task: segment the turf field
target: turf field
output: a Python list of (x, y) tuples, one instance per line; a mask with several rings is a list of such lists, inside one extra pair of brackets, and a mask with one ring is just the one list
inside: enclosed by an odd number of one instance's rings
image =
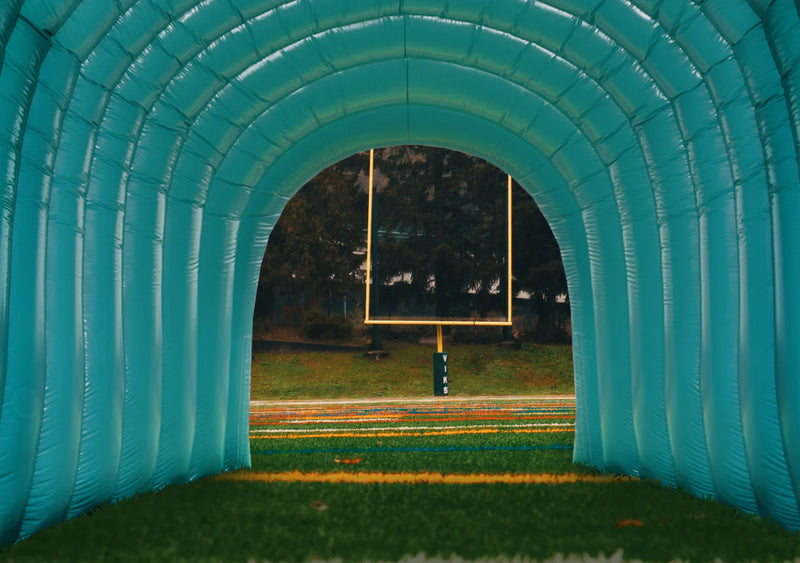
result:
[[(378, 361), (365, 357), (364, 352), (309, 352), (297, 353), (275, 352), (254, 354), (252, 365), (251, 398), (267, 400), (327, 399), (361, 397), (379, 398), (394, 397), (429, 397), (432, 392), (432, 355), (436, 345), (400, 344), (393, 341), (384, 346), (391, 355)], [(521, 350), (508, 350), (496, 345), (447, 344), (451, 398), (485, 395), (517, 395), (574, 394), (572, 346), (523, 343)]]
[(571, 461), (575, 411), (574, 398), (569, 396), (517, 399), (476, 399), (459, 400), (451, 398), (435, 400), (343, 401), (281, 403), (255, 402), (251, 408), (250, 432), (253, 470), (266, 472), (331, 470), (367, 473), (383, 472), (524, 473), (542, 470), (574, 471)]
[(254, 402), (251, 411), (252, 468), (144, 495), (57, 526), (0, 552), (0, 560), (91, 561), (308, 561), (338, 559), (346, 561), (392, 561), (412, 557), (506, 560), (516, 557), (545, 560), (557, 554), (622, 555), (625, 560), (782, 561), (800, 557), (800, 538), (773, 525), (712, 501), (706, 501), (644, 481), (597, 474), (571, 463), (575, 399), (563, 397), (413, 400)]

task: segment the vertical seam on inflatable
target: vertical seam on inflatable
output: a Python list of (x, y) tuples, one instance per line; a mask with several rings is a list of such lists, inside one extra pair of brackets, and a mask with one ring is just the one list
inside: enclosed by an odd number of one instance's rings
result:
[[(36, 92), (39, 88), (39, 74), (45, 58), (52, 45), (49, 37), (43, 33), (24, 17), (20, 15), (18, 19), (36, 32), (47, 43), (36, 55), (35, 66), (32, 70), (31, 76), (35, 76), (35, 82), (29, 93), (25, 106), (25, 116), (21, 125), (19, 143), (17, 147), (17, 160), (15, 168), (15, 177), (17, 188), (19, 187), (19, 174), (22, 167), (22, 156), (28, 129), (28, 121)], [(30, 500), (31, 490), (35, 473), (42, 427), (42, 417), (40, 416), (34, 439), (33, 456), (30, 462), (30, 474), (24, 491), (20, 491), (25, 499), (13, 530), (13, 535), (19, 537), (24, 517)], [(39, 244), (45, 247), (45, 255), (43, 267), (40, 276), (45, 280), (47, 275), (46, 247), (47, 241), (47, 229), (45, 228)], [(47, 363), (43, 361), (44, 365), (44, 376), (41, 401), (41, 408), (44, 412), (47, 387)], [(9, 247), (9, 281), (11, 278), (14, 247)], [(47, 345), (46, 338), (42, 338), (42, 352), (46, 353)], [(43, 313), (46, 317), (46, 302), (41, 305)], [(10, 342), (6, 342), (6, 358), (8, 358), (7, 350)], [(48, 204), (50, 191), (48, 187), (47, 196)], [(0, 539), (4, 531), (0, 529)], [(46, 330), (43, 324), (42, 333)], [(2, 411), (2, 403), (0, 403), (0, 411)], [(46, 216), (44, 220), (46, 226), (47, 220)]]
[[(58, 124), (54, 126), (55, 140), (54, 147), (53, 168), (50, 173), (49, 178), (49, 197), (52, 198), (53, 190), (56, 174), (56, 164), (62, 141), (63, 125), (67, 114), (66, 109), (70, 104), (66, 101), (60, 113)], [(78, 443), (76, 446), (77, 454), (79, 454), (80, 436), (80, 431), (82, 424), (82, 407), (84, 399), (85, 385), (82, 385), (80, 393), (81, 407), (81, 422), (78, 426)], [(36, 469), (39, 464), (41, 451), (37, 446), (37, 453), (34, 466), (32, 485), (29, 491), (29, 496), (33, 491), (33, 486), (36, 482)], [(68, 499), (71, 499), (76, 485), (74, 477), (77, 475), (77, 468), (79, 457), (80, 456), (76, 455), (75, 469), (71, 481)], [(46, 381), (45, 391), (49, 385), (47, 383), (52, 376), (54, 370), (46, 362), (45, 367)], [(71, 100), (76, 81), (73, 79), (71, 84), (68, 85), (68, 91), (64, 92), (66, 100), (70, 100)], [(50, 210), (48, 210), (48, 214), (46, 230), (48, 241), (54, 235), (50, 233)], [(81, 333), (80, 337), (82, 345), (81, 350), (85, 345), (85, 340), (83, 336), (83, 323), (81, 314)], [(47, 278), (50, 268), (49, 264), (50, 260), (46, 258), (45, 263), (45, 278)], [(67, 505), (59, 508), (65, 515), (69, 504), (69, 500), (67, 500)], [(84, 238), (81, 234), (81, 253), (84, 246)], [(30, 507), (28, 504), (23, 519), (23, 523)], [(80, 232), (83, 233), (83, 224), (77, 226)], [(81, 261), (80, 268), (82, 271), (83, 265), (83, 254), (81, 254)], [(49, 317), (46, 309), (45, 311), (45, 320)], [(85, 356), (80, 365), (85, 366)], [(53, 43), (51, 41), (48, 54), (52, 48)], [(47, 399), (47, 394), (45, 393), (45, 405), (46, 407)], [(80, 292), (82, 297), (83, 293), (83, 289), (81, 285)], [(46, 244), (46, 252), (50, 254), (49, 249)], [(81, 311), (83, 308), (83, 303), (81, 298)], [(45, 300), (45, 310), (47, 305), (47, 300)], [(48, 339), (44, 338), (47, 344)], [(85, 375), (85, 368), (82, 370)], [(57, 369), (56, 374), (60, 375)], [(82, 378), (82, 383), (86, 380)], [(47, 332), (46, 326), (44, 331)]]
[[(0, 322), (0, 326), (5, 325), (5, 333), (0, 344), (3, 359), (0, 363), (0, 420), (2, 417), (3, 405), (5, 394), (6, 372), (6, 363), (8, 355), (9, 316), (10, 300), (11, 267), (12, 237), (15, 209), (11, 208), (8, 212), (8, 236), (6, 252), (0, 252), (0, 257), (3, 275), (0, 284), (4, 288), (0, 312), (4, 315)], [(6, 27), (0, 38), (0, 80), (2, 80), (7, 46), (14, 31), (22, 6), (22, 0), (14, 0), (14, 5), (9, 14)], [(0, 196), (4, 201), (6, 192), (13, 191), (13, 198), (16, 199), (17, 181), (19, 163), (17, 161), (14, 176), (15, 180), (12, 188), (7, 182)], [(4, 242), (0, 240), (0, 251)], [(7, 262), (2, 259), (5, 255)], [(0, 221), (3, 221), (1, 214)]]
[[(645, 66), (643, 62), (646, 58), (646, 57), (641, 61), (639, 61), (639, 65), (644, 72), (646, 72), (651, 82), (655, 85), (661, 90), (659, 82)], [(636, 57), (635, 57), (620, 45), (619, 40), (615, 38), (614, 34), (610, 34), (605, 30), (601, 28), (604, 34), (613, 39), (620, 49), (627, 54), (632, 57), (636, 60)], [(697, 188), (696, 183), (694, 179), (694, 174), (690, 168), (689, 172), (692, 178), (692, 183), (695, 187), (695, 193)], [(660, 28), (664, 30), (664, 34), (671, 37), (666, 29), (660, 22), (657, 22)], [(678, 126), (682, 132), (682, 136), (686, 136), (683, 134), (682, 127), (679, 120), (675, 120)], [(592, 17), (594, 27), (600, 28), (594, 20), (596, 18)], [(673, 108), (672, 111), (674, 115), (674, 108)], [(705, 436), (705, 430), (704, 433)]]
[[(753, 81), (746, 79), (746, 73), (741, 58), (736, 56), (737, 64), (743, 76), (743, 81), (748, 97), (752, 104), (756, 129), (759, 135), (761, 154), (764, 166), (759, 175), (765, 176), (764, 181), (767, 189), (765, 205), (768, 211), (771, 205), (770, 182), (769, 177), (772, 166), (769, 156), (770, 151), (769, 147), (772, 143), (771, 137), (762, 133), (762, 127), (768, 127), (759, 113), (761, 104), (757, 103), (758, 93), (753, 90)], [(770, 274), (772, 281), (771, 289), (772, 303), (771, 311), (772, 315), (772, 333), (773, 359), (772, 372), (774, 377), (776, 366), (776, 360), (774, 352), (776, 339), (774, 328), (776, 320), (775, 272), (775, 250), (773, 240), (773, 222), (770, 214), (768, 239), (770, 248), (769, 259), (771, 267)], [(759, 512), (763, 516), (776, 516), (765, 505), (760, 493), (762, 488), (753, 480), (753, 472), (751, 468), (750, 476)], [(774, 469), (784, 474), (793, 493), (795, 492), (788, 466), (784, 443), (781, 436), (777, 439), (780, 449), (780, 457), (783, 461), (783, 468), (777, 467)], [(745, 401), (740, 400), (740, 411), (742, 419), (743, 437), (747, 435), (747, 430), (744, 426), (745, 417), (744, 412)], [(779, 417), (778, 409), (776, 383), (773, 378), (775, 417)], [(749, 468), (751, 454), (748, 450), (747, 439), (744, 440), (746, 460)], [(753, 33), (755, 28), (760, 28), (764, 31), (762, 23), (749, 29), (743, 36)], [(741, 381), (740, 384), (740, 396), (745, 395), (741, 391)], [(712, 19), (712, 25), (716, 24)]]
[[(20, 171), (22, 167), (22, 154), (27, 133), (27, 126), (34, 97), (39, 85), (38, 76), (44, 59), (52, 44), (49, 39), (26, 19), (20, 15), (17, 21), (21, 21), (39, 35), (46, 43), (39, 52), (35, 53), (35, 59), (31, 74), (35, 79), (24, 104), (24, 117), (21, 124), (19, 138), (15, 148), (17, 158), (14, 169), (15, 189), (19, 188)], [(40, 416), (32, 450), (33, 457), (30, 461), (30, 474), (25, 490), (19, 493), (25, 497), (14, 528), (8, 532), (15, 537), (19, 537), (24, 515), (30, 496), (41, 429), (41, 418)], [(11, 317), (11, 285), (13, 265), (14, 247), (9, 244), (9, 260), (8, 269), (9, 289), (8, 293), (9, 303), (9, 330)], [(41, 402), (42, 411), (44, 406), (46, 383), (46, 378), (43, 382)], [(4, 344), (4, 353), (7, 362), (10, 343), (8, 339)], [(15, 222), (12, 222), (9, 242), (13, 242), (13, 227)], [(5, 530), (0, 529), (0, 544), (5, 534)], [(3, 382), (5, 388), (8, 383), (7, 376)], [(2, 400), (5, 401), (5, 393), (1, 392)], [(41, 348), (45, 349), (47, 343), (43, 343)], [(2, 413), (2, 403), (0, 403), (0, 413)], [(45, 276), (46, 272), (42, 271), (41, 276)], [(18, 195), (18, 191), (15, 195), (15, 203)], [(13, 29), (17, 29), (18, 25), (16, 23)], [(41, 306), (44, 310), (45, 303)], [(6, 371), (9, 365), (6, 363)], [(46, 242), (46, 232), (44, 236)], [(17, 247), (17, 252), (21, 251)]]
[[(741, 322), (744, 306), (742, 299), (742, 273), (741, 238), (738, 217), (740, 213), (739, 204), (737, 196), (737, 180), (734, 168), (734, 160), (740, 151), (736, 150), (733, 140), (722, 119), (721, 114), (724, 109), (723, 102), (715, 95), (714, 90), (708, 82), (708, 71), (703, 76), (703, 81), (714, 106), (717, 128), (725, 145), (726, 167), (730, 172), (732, 183), (730, 197), (733, 207), (733, 216), (736, 222), (733, 233), (736, 239), (736, 252), (734, 253), (736, 262), (737, 304), (736, 316), (737, 324), (737, 345), (735, 350), (737, 367), (736, 392), (737, 409), (739, 416), (738, 426), (740, 431), (738, 437), (746, 457), (746, 446), (743, 433), (744, 425), (742, 414), (741, 381), (738, 367), (741, 351), (738, 345), (741, 332)], [(746, 472), (746, 481), (749, 486), (749, 492), (752, 496), (754, 502), (758, 503), (755, 486), (753, 486), (751, 469), (745, 458), (743, 467)], [(738, 56), (732, 55), (736, 62), (737, 70), (741, 73)], [(720, 36), (733, 51), (732, 46), (720, 32)], [(746, 89), (746, 79), (740, 74), (741, 79)], [(709, 22), (719, 31), (713, 20), (708, 18)], [(744, 189), (740, 185), (739, 190)]]
[[(795, 121), (794, 116), (800, 115), (800, 105), (797, 101), (797, 96), (791, 94), (795, 89), (787, 80), (787, 73), (781, 68), (785, 62), (780, 49), (776, 44), (777, 38), (772, 29), (772, 22), (768, 13), (764, 13), (753, 5), (753, 0), (749, 0), (750, 5), (762, 20), (765, 32), (766, 41), (780, 78), (780, 82), (783, 92), (783, 98), (790, 124), (789, 128), (794, 142), (795, 167), (800, 177), (800, 128)], [(800, 472), (800, 468), (794, 467), (792, 458), (789, 454), (790, 449), (781, 415), (782, 407), (779, 399), (778, 404), (778, 418), (780, 425), (781, 441), (783, 445), (784, 460), (791, 476), (790, 482), (795, 496), (796, 502), (800, 503), (800, 492), (797, 488), (794, 476)], [(776, 331), (775, 352), (775, 365), (776, 393), (780, 384), (778, 379), (780, 358)], [(772, 229), (771, 237), (774, 243), (776, 235), (776, 219), (772, 214), (772, 208), (770, 221)], [(773, 319), (776, 327), (781, 313), (778, 309), (778, 301), (776, 298), (773, 303), (775, 314)], [(779, 276), (775, 275), (773, 279), (773, 294), (778, 291)], [(777, 247), (773, 243), (773, 264), (777, 264), (776, 259)], [(795, 5), (800, 16), (800, 3), (795, 0)]]

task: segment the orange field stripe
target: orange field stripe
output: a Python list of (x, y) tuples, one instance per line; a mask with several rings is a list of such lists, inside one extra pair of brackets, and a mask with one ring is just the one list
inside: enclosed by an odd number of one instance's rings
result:
[(302, 411), (252, 410), (250, 415), (259, 416), (266, 416), (277, 419), (288, 418), (296, 418), (306, 416), (347, 417), (353, 416), (362, 417), (381, 417), (388, 416), (405, 417), (428, 416), (441, 416), (458, 415), (462, 416), (479, 415), (495, 415), (513, 416), (537, 414), (531, 410), (544, 414), (552, 412), (574, 411), (576, 406), (566, 406), (561, 408), (533, 409), (524, 409), (529, 412), (520, 413), (519, 411), (505, 409), (493, 411), (482, 409), (448, 409), (452, 412), (426, 412), (422, 411), (412, 412), (399, 411), (369, 412), (355, 412), (336, 410), (303, 409)]
[[(456, 417), (420, 418), (408, 417), (358, 417), (357, 422), (407, 422), (410, 420), (416, 422), (454, 422), (478, 420), (483, 421), (524, 420), (570, 420), (575, 418), (575, 416), (567, 415), (555, 415), (551, 416), (523, 416), (519, 417), (511, 416), (494, 417), (488, 416)], [(344, 423), (351, 423), (354, 417), (326, 417), (323, 423), (331, 424)], [(270, 426), (287, 425), (286, 421), (271, 421), (251, 420), (251, 425), (256, 426)], [(320, 420), (312, 418), (304, 420), (298, 418), (291, 424), (314, 424)]]
[(322, 413), (327, 414), (362, 415), (367, 416), (380, 416), (384, 414), (403, 415), (411, 416), (428, 414), (433, 415), (445, 415), (453, 413), (466, 413), (489, 414), (493, 413), (506, 414), (520, 413), (525, 414), (533, 414), (539, 412), (575, 410), (576, 406), (572, 405), (547, 405), (546, 407), (524, 406), (517, 408), (504, 408), (500, 409), (486, 408), (456, 408), (434, 409), (372, 409), (360, 410), (338, 409), (324, 409), (308, 408), (283, 410), (274, 408), (273, 409), (255, 408), (249, 411), (255, 413), (268, 413), (278, 416), (294, 416), (307, 413), (316, 414)]
[(327, 434), (318, 433), (312, 434), (285, 434), (263, 435), (251, 435), (249, 439), (291, 439), (314, 438), (334, 438), (353, 437), (358, 438), (365, 437), (369, 438), (374, 437), (405, 437), (428, 436), (458, 435), (471, 434), (489, 434), (510, 433), (523, 434), (546, 433), (573, 433), (575, 428), (571, 427), (524, 429), (499, 429), (495, 428), (455, 430), (424, 432), (372, 432), (358, 433), (360, 432), (344, 433), (340, 432)]

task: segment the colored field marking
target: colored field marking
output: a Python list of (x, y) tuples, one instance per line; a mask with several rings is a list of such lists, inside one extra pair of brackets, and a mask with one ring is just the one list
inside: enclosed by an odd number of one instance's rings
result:
[(265, 402), (252, 402), (251, 406), (253, 410), (264, 409), (296, 409), (305, 411), (314, 410), (344, 410), (349, 409), (353, 410), (364, 409), (389, 410), (394, 408), (402, 410), (410, 409), (429, 410), (479, 407), (500, 409), (517, 407), (522, 408), (528, 405), (536, 405), (556, 407), (561, 406), (575, 406), (575, 400), (544, 401), (535, 399), (527, 400), (494, 402), (488, 401), (452, 401), (444, 399), (436, 403), (430, 402), (413, 402), (403, 403), (399, 402), (391, 403), (380, 402), (370, 403), (323, 403), (307, 402), (303, 403), (290, 401), (269, 403)]
[(372, 472), (302, 472), (298, 471), (280, 472), (241, 472), (225, 473), (211, 479), (226, 481), (267, 482), (294, 482), (384, 484), (447, 484), (458, 485), (481, 484), (546, 484), (553, 485), (579, 483), (615, 483), (636, 481), (637, 479), (629, 477), (606, 475), (583, 475), (574, 473), (560, 474), (539, 473), (535, 474), (445, 474), (429, 472), (400, 472), (394, 473)]
[(383, 417), (377, 416), (366, 418), (356, 418), (348, 417), (317, 419), (316, 418), (298, 419), (271, 422), (251, 421), (252, 425), (263, 426), (272, 426), (306, 424), (332, 424), (355, 423), (384, 422), (395, 422), (399, 423), (411, 420), (419, 422), (456, 422), (485, 420), (489, 421), (510, 420), (533, 420), (574, 419), (574, 415), (547, 415), (525, 416), (489, 416), (479, 415), (471, 416), (461, 415), (459, 416), (428, 418), (424, 418), (405, 416), (401, 417), (391, 416)]
[(253, 411), (253, 418), (265, 418), (280, 421), (299, 419), (316, 419), (324, 417), (328, 419), (335, 420), (354, 416), (366, 418), (387, 417), (403, 418), (414, 417), (445, 417), (473, 415), (478, 416), (531, 416), (535, 415), (542, 416), (546, 415), (555, 416), (569, 415), (574, 413), (574, 409), (506, 409), (501, 411), (486, 409), (452, 409), (448, 411), (411, 411), (399, 412), (393, 411), (367, 412), (350, 410), (333, 412), (329, 411), (300, 412), (295, 410), (284, 412), (274, 410), (270, 411)]
[(295, 428), (260, 428), (251, 430), (251, 434), (277, 434), (300, 433), (322, 433), (345, 432), (391, 431), (438, 430), (455, 430), (481, 428), (495, 428), (499, 429), (512, 428), (548, 428), (565, 427), (574, 428), (574, 423), (524, 423), (520, 424), (486, 425), (488, 424), (470, 425), (444, 426), (397, 426), (342, 428), (299, 429)]
[(257, 440), (319, 438), (366, 438), (446, 436), (512, 433), (516, 434), (569, 433), (574, 432), (575, 404), (573, 397), (510, 397), (494, 400), (470, 398), (454, 401), (449, 400), (413, 399), (335, 401), (255, 402), (251, 403), (250, 437)]
[(351, 404), (329, 404), (324, 406), (314, 403), (297, 404), (282, 403), (252, 405), (250, 419), (253, 424), (288, 424), (348, 421), (352, 422), (356, 419), (363, 421), (379, 420), (388, 421), (422, 420), (435, 421), (460, 420), (479, 420), (573, 418), (575, 414), (575, 401), (563, 402), (522, 401), (516, 402), (490, 403), (469, 401), (453, 402), (447, 401), (446, 403), (430, 404), (373, 404), (358, 406)]
[(401, 422), (413, 420), (439, 422), (465, 420), (531, 420), (554, 419), (571, 419), (575, 417), (574, 411), (548, 412), (544, 411), (526, 412), (491, 412), (483, 410), (450, 412), (445, 414), (431, 413), (404, 413), (400, 414), (389, 412), (365, 415), (361, 413), (300, 413), (294, 412), (286, 415), (274, 412), (260, 412), (251, 414), (251, 422), (262, 425), (277, 424), (317, 423), (324, 422), (333, 423), (361, 421), (365, 422), (381, 420), (386, 421)]
[(296, 413), (300, 414), (355, 413), (366, 415), (381, 415), (386, 413), (399, 414), (446, 414), (452, 412), (484, 412), (488, 413), (497, 412), (571, 412), (575, 410), (575, 404), (529, 403), (523, 404), (514, 403), (507, 405), (497, 405), (475, 404), (466, 405), (455, 404), (444, 407), (408, 406), (404, 407), (375, 405), (370, 407), (360, 407), (332, 405), (323, 408), (306, 406), (263, 406), (253, 407), (251, 413), (274, 413), (278, 416), (289, 415)]
[(489, 427), (471, 428), (460, 430), (456, 427), (452, 430), (439, 430), (427, 432), (420, 431), (400, 432), (389, 430), (381, 432), (362, 432), (358, 431), (335, 433), (312, 433), (292, 434), (286, 433), (266, 435), (255, 435), (251, 433), (250, 439), (292, 439), (315, 438), (334, 438), (353, 437), (357, 438), (390, 437), (449, 436), (449, 435), (492, 434), (512, 433), (517, 434), (556, 433), (571, 433), (575, 430), (571, 424), (569, 427), (542, 428), (513, 428), (505, 429)]
[(501, 403), (510, 401), (523, 403), (537, 401), (549, 402), (560, 401), (570, 401), (575, 404), (575, 395), (533, 395), (529, 396), (490, 396), (456, 397), (451, 396), (444, 399), (440, 397), (416, 397), (382, 398), (335, 399), (327, 400), (288, 400), (250, 401), (251, 408), (256, 407), (316, 406), (327, 405), (389, 404), (424, 404), (433, 403), (440, 405), (444, 402), (450, 404), (468, 402), (466, 403), (482, 402)]
[(349, 405), (328, 405), (324, 406), (314, 405), (270, 405), (252, 406), (251, 412), (300, 413), (349, 413), (358, 412), (366, 414), (373, 413), (439, 413), (476, 411), (489, 412), (497, 411), (504, 412), (547, 411), (575, 411), (575, 406), (574, 402), (564, 403), (526, 402), (524, 403), (508, 403), (500, 404), (478, 403), (449, 403), (445, 405), (382, 405), (378, 404), (361, 406)]
[(353, 454), (376, 453), (413, 453), (430, 452), (434, 453), (471, 452), (516, 452), (552, 450), (563, 451), (571, 451), (574, 447), (570, 444), (555, 444), (553, 445), (507, 446), (432, 446), (386, 447), (315, 448), (306, 448), (275, 450), (259, 450), (251, 451), (251, 455), (262, 455), (260, 456), (295, 454)]

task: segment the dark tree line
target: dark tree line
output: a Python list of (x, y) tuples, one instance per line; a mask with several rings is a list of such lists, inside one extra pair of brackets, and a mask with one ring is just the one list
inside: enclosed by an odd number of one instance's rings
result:
[(276, 291), (284, 291), (291, 300), (303, 295), (307, 297), (307, 303), (290, 303), (299, 307), (316, 307), (360, 288), (363, 283), (361, 272), (364, 257), (358, 251), (364, 247), (367, 193), (360, 187), (359, 178), (368, 167), (368, 157), (361, 153), (343, 160), (321, 172), (300, 190), (287, 204), (271, 234), (261, 268), (256, 314), (268, 314), (269, 299)]
[[(506, 174), (477, 157), (443, 149), (413, 146), (376, 150), (375, 213), (377, 240), (372, 243), (378, 254), (381, 310), (371, 312), (382, 316), (423, 309), (440, 318), (469, 317), (504, 314), (506, 298)], [(281, 288), (290, 295), (316, 296), (311, 302), (321, 303), (363, 289), (363, 250), (366, 245), (366, 178), (369, 154), (359, 153), (328, 168), (306, 185), (288, 204), (271, 234), (262, 269), (259, 292), (266, 295)], [(527, 292), (539, 319), (536, 340), (553, 341), (562, 337), (556, 324), (556, 297), (568, 291), (558, 247), (547, 223), (531, 197), (515, 183), (513, 190), (514, 219), (513, 280), (514, 293)]]
[[(393, 298), (383, 307), (382, 314), (390, 313), (403, 301), (416, 300), (417, 307), (430, 306), (433, 317), (442, 318), (484, 316), (502, 311), (505, 292), (497, 286), (505, 285), (506, 233), (506, 177), (500, 170), (481, 160), (462, 153), (435, 148), (400, 147), (383, 152), (379, 167), (388, 180), (377, 191), (375, 216), (379, 229), (378, 243), (381, 280), (385, 288), (383, 293)], [(402, 271), (406, 274), (401, 280), (395, 279)]]

